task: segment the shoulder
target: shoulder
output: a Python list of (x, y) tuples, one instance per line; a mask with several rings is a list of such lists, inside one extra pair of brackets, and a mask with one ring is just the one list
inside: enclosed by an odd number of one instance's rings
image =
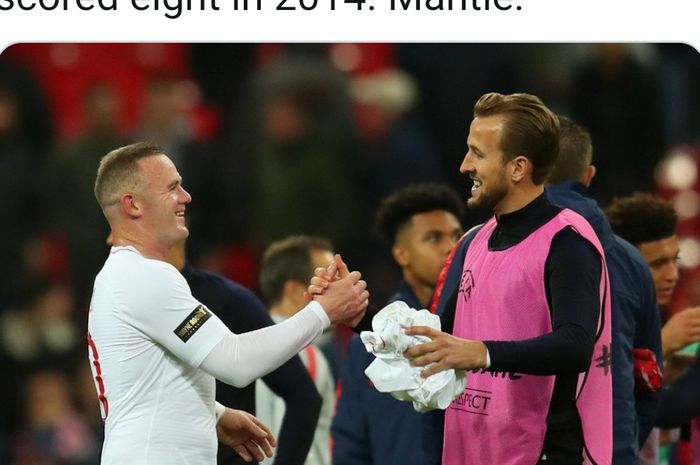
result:
[(603, 247), (597, 233), (586, 218), (571, 209), (565, 208), (557, 216), (552, 219), (554, 226), (554, 234), (552, 237), (552, 248), (559, 247), (571, 247), (571, 244), (582, 243), (587, 244), (595, 250), (596, 254), (604, 257)]
[(457, 249), (455, 254), (455, 258), (460, 256), (463, 258), (470, 245), (479, 232), (481, 232), (484, 228), (486, 226), (490, 227), (495, 221), (495, 217), (492, 217), (491, 219), (484, 223), (479, 224), (474, 226), (464, 233), (457, 245)]
[(113, 289), (115, 293), (123, 295), (125, 299), (132, 302), (139, 301), (146, 303), (165, 301), (184, 295), (191, 295), (188, 285), (184, 278), (175, 267), (164, 261), (146, 258), (131, 248), (121, 248), (112, 251), (108, 263), (104, 270), (106, 274), (106, 281), (109, 287)]
[(173, 283), (186, 284), (185, 280), (175, 267), (164, 261), (146, 258), (131, 247), (120, 247), (111, 249), (110, 255), (100, 275), (102, 279), (133, 288), (152, 287), (165, 283)]
[[(590, 265), (600, 263), (602, 253), (599, 243), (594, 243), (590, 237), (585, 237), (581, 235), (579, 230), (570, 225), (566, 225), (554, 235), (552, 239), (547, 261), (549, 267), (558, 267), (566, 264), (566, 268), (575, 269), (584, 269)], [(593, 236), (596, 241), (598, 240)]]

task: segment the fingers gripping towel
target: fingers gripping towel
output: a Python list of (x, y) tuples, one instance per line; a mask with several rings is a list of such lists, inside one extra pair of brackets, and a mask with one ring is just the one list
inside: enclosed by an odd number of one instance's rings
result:
[(376, 359), (369, 365), (365, 372), (378, 391), (391, 393), (391, 395), (400, 400), (412, 401), (415, 411), (423, 412), (439, 408), (446, 409), (454, 398), (464, 390), (466, 379), (464, 371), (446, 370), (423, 379), (420, 374), (425, 367), (412, 367), (403, 354), (409, 347), (431, 341), (426, 336), (407, 336), (404, 329), (411, 326), (427, 326), (440, 330), (440, 318), (426, 310), (415, 310), (402, 301), (396, 301), (384, 307), (373, 319), (372, 324), (373, 331), (363, 331), (360, 336), (367, 351), (375, 355)]

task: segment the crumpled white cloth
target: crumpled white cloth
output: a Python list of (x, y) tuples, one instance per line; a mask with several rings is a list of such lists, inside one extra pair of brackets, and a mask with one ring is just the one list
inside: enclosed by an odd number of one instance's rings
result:
[(446, 370), (423, 379), (420, 374), (425, 367), (413, 367), (402, 353), (412, 346), (427, 342), (431, 339), (424, 336), (406, 336), (404, 329), (410, 326), (427, 326), (441, 330), (440, 318), (426, 310), (415, 310), (402, 301), (396, 301), (384, 307), (373, 319), (372, 324), (373, 331), (363, 331), (360, 336), (367, 351), (374, 354), (376, 358), (364, 371), (379, 392), (387, 392), (399, 400), (412, 401), (415, 411), (423, 412), (439, 408), (446, 409), (454, 398), (463, 391), (466, 383), (465, 371)]

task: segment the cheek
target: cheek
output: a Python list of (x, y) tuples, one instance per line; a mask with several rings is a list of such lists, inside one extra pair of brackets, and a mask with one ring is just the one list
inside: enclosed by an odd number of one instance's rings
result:
[(422, 267), (427, 271), (433, 272), (437, 268), (441, 268), (446, 258), (445, 254), (441, 250), (441, 248), (437, 245), (433, 245), (424, 248), (421, 252), (419, 260)]

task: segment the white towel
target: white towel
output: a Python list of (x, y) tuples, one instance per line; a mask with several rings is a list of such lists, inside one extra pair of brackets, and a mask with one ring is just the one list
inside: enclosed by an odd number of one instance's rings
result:
[(427, 326), (441, 330), (440, 318), (426, 310), (417, 311), (402, 301), (396, 301), (384, 307), (373, 319), (372, 324), (373, 331), (363, 331), (360, 336), (367, 351), (372, 353), (377, 357), (365, 371), (377, 390), (381, 392), (388, 392), (397, 399), (412, 401), (415, 410), (421, 412), (432, 410), (437, 408), (446, 409), (454, 398), (464, 390), (466, 380), (465, 371), (446, 370), (423, 379), (420, 374), (425, 367), (412, 367), (403, 354), (409, 347), (430, 341), (426, 336), (406, 336), (404, 329), (410, 326)]

